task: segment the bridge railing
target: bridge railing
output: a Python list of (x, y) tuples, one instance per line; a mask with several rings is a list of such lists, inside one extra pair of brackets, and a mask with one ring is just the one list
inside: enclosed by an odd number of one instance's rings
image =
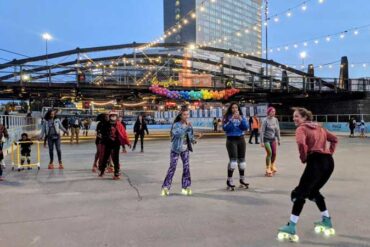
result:
[(252, 75), (244, 73), (234, 74), (212, 75), (200, 73), (192, 73), (187, 77), (180, 77), (176, 74), (166, 73), (151, 73), (149, 77), (144, 70), (134, 70), (123, 74), (118, 71), (115, 73), (105, 73), (97, 72), (86, 77), (81, 81), (77, 81), (77, 76), (70, 75), (67, 80), (58, 80), (54, 77), (52, 82), (45, 81), (45, 78), (33, 78), (31, 75), (31, 81), (4, 81), (6, 82), (24, 85), (29, 85), (33, 83), (43, 83), (47, 84), (68, 83), (84, 85), (98, 86), (98, 87), (111, 85), (124, 87), (137, 86), (150, 86), (155, 81), (162, 85), (170, 87), (180, 86), (186, 84), (192, 87), (205, 88), (222, 88), (233, 87), (253, 91), (290, 92), (339, 92), (343, 91), (356, 92), (370, 92), (370, 78), (350, 79), (344, 81), (337, 78), (325, 78), (298, 76), (290, 76), (286, 77), (278, 76), (272, 76)]

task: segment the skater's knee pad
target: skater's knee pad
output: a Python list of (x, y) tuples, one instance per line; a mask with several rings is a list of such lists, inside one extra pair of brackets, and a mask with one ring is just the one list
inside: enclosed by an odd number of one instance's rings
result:
[(241, 170), (245, 170), (246, 168), (246, 162), (244, 161), (242, 162), (240, 162), (239, 165), (239, 169)]
[(294, 189), (291, 193), (291, 201), (294, 203), (299, 203), (303, 204), (305, 203), (305, 199), (303, 195), (297, 191), (295, 190)]
[(231, 170), (235, 170), (238, 165), (238, 162), (235, 160), (233, 160), (229, 162), (229, 167)]

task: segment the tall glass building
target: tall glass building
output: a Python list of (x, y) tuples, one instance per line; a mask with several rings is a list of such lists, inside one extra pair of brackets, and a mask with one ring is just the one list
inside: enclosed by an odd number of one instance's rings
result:
[(167, 43), (193, 43), (226, 49), (231, 49), (235, 51), (249, 53), (260, 57), (262, 48), (261, 19), (261, 5), (262, 0), (164, 0), (164, 30), (167, 31), (179, 24), (190, 13), (195, 12), (196, 19), (189, 18), (189, 23), (182, 28), (181, 31), (173, 33), (165, 39)]

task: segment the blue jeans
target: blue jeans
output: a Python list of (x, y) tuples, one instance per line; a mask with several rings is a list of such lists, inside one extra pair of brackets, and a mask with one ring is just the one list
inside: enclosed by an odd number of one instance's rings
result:
[(48, 137), (47, 142), (48, 140), (49, 153), (50, 159), (50, 163), (48, 164), (52, 164), (54, 160), (54, 144), (57, 152), (57, 154), (59, 163), (62, 163), (61, 152), (61, 147), (60, 149), (61, 144), (61, 140), (60, 137), (56, 138)]

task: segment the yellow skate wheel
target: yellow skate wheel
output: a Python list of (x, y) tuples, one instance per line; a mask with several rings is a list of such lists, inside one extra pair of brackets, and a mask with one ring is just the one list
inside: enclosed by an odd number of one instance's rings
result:
[(299, 240), (299, 236), (297, 235), (291, 235), (290, 238), (291, 241), (294, 242), (298, 242)]
[(314, 231), (316, 232), (314, 233), (321, 234), (324, 230), (322, 226), (315, 226)]
[(327, 237), (334, 235), (335, 235), (335, 230), (332, 228), (328, 228), (330, 229), (325, 229), (324, 231), (324, 235)]
[(282, 232), (279, 232), (277, 236), (278, 240), (281, 241), (282, 241), (287, 238), (287, 234)]

